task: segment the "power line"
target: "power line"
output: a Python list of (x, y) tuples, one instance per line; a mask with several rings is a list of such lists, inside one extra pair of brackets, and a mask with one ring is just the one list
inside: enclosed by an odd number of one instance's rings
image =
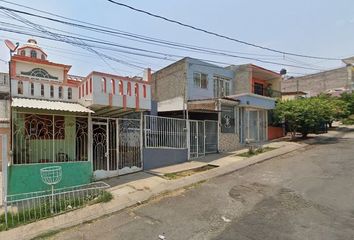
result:
[[(4, 7), (0, 6), (0, 9), (2, 9), (28, 15), (34, 17), (36, 17), (64, 24), (70, 25), (75, 27), (84, 28), (84, 29), (102, 33), (116, 36), (117, 34), (120, 35), (128, 36), (128, 39), (136, 41), (143, 42), (136, 39), (132, 39), (129, 37), (145, 40), (144, 43), (148, 42), (150, 44), (161, 46), (159, 43), (169, 45), (169, 47), (174, 46), (171, 48), (176, 48), (182, 50), (179, 48), (186, 48), (190, 51), (192, 50), (201, 53), (221, 55), (224, 56), (250, 60), (265, 63), (278, 65), (298, 68), (302, 68), (301, 67), (294, 65), (280, 63), (272, 61), (236, 55), (225, 52), (219, 52), (220, 50), (217, 51), (206, 48), (202, 48), (191, 45), (187, 45), (173, 42), (169, 42), (164, 40), (155, 39), (148, 37), (120, 31), (118, 30), (107, 30), (99, 28), (87, 26), (80, 24), (73, 23), (39, 15), (18, 10)], [(307, 67), (303, 69), (318, 70), (322, 69), (311, 69)], [(62, 18), (69, 19), (59, 15), (53, 14)], [(100, 25), (87, 23), (91, 25), (98, 26)], [(70, 19), (74, 21), (83, 22), (78, 20), (77, 20)], [(49, 14), (49, 12), (41, 11), (42, 12)], [(6, 2), (8, 1), (1, 0), (0, 1)], [(19, 6), (27, 7), (23, 5)]]
[(289, 55), (299, 57), (316, 59), (333, 60), (342, 60), (337, 58), (323, 57), (313, 56), (309, 55), (299, 54), (283, 51), (259, 45), (241, 40), (231, 37), (214, 32), (197, 27), (188, 24), (175, 20), (159, 15), (149, 12), (145, 10), (139, 9), (123, 3), (112, 0), (106, 0), (112, 3), (132, 10), (138, 12), (157, 18), (185, 27), (201, 32), (221, 38), (229, 40), (246, 45), (257, 48), (286, 55)]
[(62, 19), (68, 20), (92, 26), (108, 30), (111, 30), (111, 33), (121, 34), (124, 35), (138, 38), (167, 44), (179, 44), (185, 46), (195, 47), (199, 47), (201, 49), (211, 50), (215, 51), (226, 52), (245, 55), (261, 56), (266, 57), (280, 57), (276, 55), (275, 55), (252, 53), (241, 52), (226, 50), (217, 49), (213, 48), (202, 47), (194, 45), (187, 44), (174, 42), (146, 36), (128, 32), (109, 27), (96, 24), (67, 17), (50, 12), (33, 8), (31, 7), (16, 3), (11, 2), (4, 0), (0, 0), (2, 2), (13, 5), (32, 10), (38, 12), (58, 17)]
[[(95, 40), (98, 38), (94, 38), (90, 37), (90, 38), (75, 37), (68, 35), (60, 34), (61, 36), (66, 37), (73, 38), (78, 40), (101, 44), (116, 47), (132, 50), (137, 51), (146, 52), (150, 54), (154, 54), (163, 55), (167, 57), (168, 58), (175, 57), (179, 58), (183, 58), (184, 56), (172, 54), (163, 53), (139, 48), (122, 45), (110, 42), (98, 40)], [(300, 68), (310, 70), (323, 70), (316, 68), (299, 66), (299, 65), (288, 64), (265, 60), (254, 58), (235, 55), (229, 54), (222, 54), (222, 55), (230, 57), (255, 61), (274, 65), (286, 66), (289, 67)], [(149, 57), (156, 58), (155, 56), (148, 56), (145, 54), (141, 54), (135, 53), (136, 55)], [(99, 48), (105, 49), (112, 50), (112, 48), (102, 47)], [(224, 64), (224, 63), (208, 60), (211, 62)], [(121, 52), (130, 54), (132, 52), (121, 51)], [(164, 61), (167, 58), (163, 58)], [(0, 9), (2, 8), (1, 6)], [(162, 58), (157, 58), (160, 59)]]
[[(99, 52), (89, 46), (83, 41), (79, 40), (81, 39), (70, 37), (74, 40), (70, 42), (67, 42), (71, 44), (71, 45), (78, 46), (89, 51), (90, 52), (94, 53), (102, 59), (102, 61), (106, 63), (115, 73), (116, 70), (105, 60), (108, 59), (139, 69), (144, 69), (143, 67), (115, 58)], [(45, 29), (45, 28), (22, 17), (13, 12), (5, 10), (3, 10), (5, 14), (6, 14), (10, 17), (23, 23), (35, 29), (40, 32), (48, 35), (59, 41), (64, 41), (68, 40), (68, 37), (64, 35), (60, 35), (49, 31)]]
[[(169, 54), (153, 51), (132, 47), (116, 44), (111, 42), (107, 42), (89, 39), (77, 37), (71, 37), (71, 38), (90, 42), (107, 45), (112, 45), (110, 46), (126, 49), (143, 52), (147, 53), (140, 53), (123, 50), (112, 48), (105, 46), (89, 45), (87, 46), (103, 49), (121, 52), (134, 55), (164, 60), (174, 61), (177, 59), (171, 59), (171, 57), (178, 58), (184, 58), (184, 56), (172, 54)], [(308, 67), (304, 67), (291, 64), (286, 64), (269, 61), (265, 61), (257, 59), (245, 57), (241, 57), (239, 58), (257, 61), (270, 64), (290, 67), (299, 68), (310, 70), (323, 70), (321, 69), (314, 68)], [(24, 34), (29, 36), (33, 36), (42, 38), (56, 41), (57, 39), (41, 35), (35, 35), (32, 33), (21, 31), (14, 30), (12, 29), (0, 28), (0, 30), (20, 34)], [(196, 58), (196, 59), (217, 64), (231, 65), (233, 64), (218, 61)], [(73, 45), (73, 42), (69, 40), (62, 40), (59, 42), (65, 42)], [(160, 57), (148, 54), (156, 54), (166, 56), (164, 57)], [(71, 36), (60, 34), (61, 36), (65, 37), (69, 37)], [(81, 46), (81, 44), (74, 43), (76, 45)]]

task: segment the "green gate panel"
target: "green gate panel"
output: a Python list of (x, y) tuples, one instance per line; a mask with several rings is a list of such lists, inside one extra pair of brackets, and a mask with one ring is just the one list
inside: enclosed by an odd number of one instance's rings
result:
[(8, 171), (8, 195), (23, 193), (33, 192), (38, 191), (49, 190), (52, 188), (43, 182), (41, 178), (40, 171), (41, 168), (52, 166), (62, 166), (62, 178), (61, 182), (55, 185), (55, 189), (66, 187), (85, 184), (92, 182), (92, 169), (91, 162), (66, 162), (64, 163), (54, 163), (32, 164), (15, 165), (9, 166)]

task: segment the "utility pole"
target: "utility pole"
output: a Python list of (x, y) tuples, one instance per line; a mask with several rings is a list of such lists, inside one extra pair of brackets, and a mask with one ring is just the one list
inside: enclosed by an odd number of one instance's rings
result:
[[(15, 52), (19, 45), (17, 42), (15, 46), (11, 41), (7, 40), (5, 40), (5, 43), (6, 45), (9, 49), (9, 58), (10, 56), (9, 63), (9, 97), (10, 109), (9, 116), (10, 134), (10, 150), (12, 153), (13, 146), (13, 140), (12, 133), (13, 135), (12, 112), (12, 106), (11, 108), (12, 102), (12, 85), (11, 66), (12, 56), (13, 52)], [(11, 158), (10, 162), (12, 163), (13, 159), (12, 160), (12, 155), (11, 153)]]

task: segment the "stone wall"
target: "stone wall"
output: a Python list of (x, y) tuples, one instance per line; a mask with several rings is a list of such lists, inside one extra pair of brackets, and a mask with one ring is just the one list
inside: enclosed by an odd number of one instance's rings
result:
[(234, 133), (220, 133), (219, 146), (219, 151), (224, 152), (234, 151), (239, 149), (241, 146), (240, 144), (238, 135)]

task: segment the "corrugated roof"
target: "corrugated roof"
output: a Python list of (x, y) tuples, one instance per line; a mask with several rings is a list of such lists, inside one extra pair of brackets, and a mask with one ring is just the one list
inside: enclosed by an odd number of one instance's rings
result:
[(40, 100), (36, 99), (20, 98), (13, 98), (12, 101), (12, 107), (19, 107), (28, 108), (41, 109), (57, 111), (79, 112), (91, 113), (93, 113), (93, 111), (77, 103), (73, 103), (54, 101)]

